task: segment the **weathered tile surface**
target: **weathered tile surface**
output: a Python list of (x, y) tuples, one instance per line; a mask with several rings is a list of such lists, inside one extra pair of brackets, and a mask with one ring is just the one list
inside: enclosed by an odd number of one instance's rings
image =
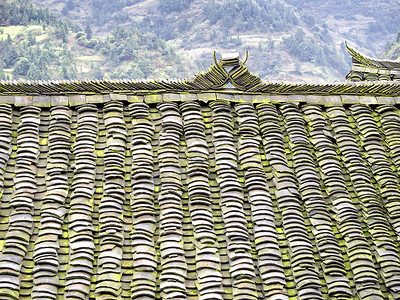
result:
[(393, 103), (361, 102), (330, 106), (313, 101), (291, 101), (287, 96), (285, 102), (236, 101), (233, 94), (212, 93), (193, 97), (153, 97), (150, 102), (112, 96), (106, 103), (74, 103), (73, 108), (61, 103), (49, 107), (19, 104), (0, 104), (0, 299), (314, 299), (400, 299), (400, 257), (398, 240), (400, 233), (400, 147), (400, 111)]

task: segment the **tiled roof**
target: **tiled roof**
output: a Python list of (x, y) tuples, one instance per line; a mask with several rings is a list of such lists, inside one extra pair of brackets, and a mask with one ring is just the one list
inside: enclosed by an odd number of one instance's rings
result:
[(378, 60), (367, 56), (361, 53), (350, 47), (346, 43), (346, 47), (352, 58), (352, 64), (353, 62), (352, 70), (347, 74), (346, 78), (352, 81), (400, 81), (400, 61), (382, 60)]
[[(0, 101), (0, 299), (250, 299), (296, 300), (340, 299), (387, 300), (400, 299), (400, 262), (398, 238), (400, 234), (400, 112), (397, 105), (400, 99), (393, 93), (383, 97), (373, 95), (255, 94), (241, 90), (225, 89), (217, 93), (204, 91), (187, 93), (109, 93), (65, 95), (2, 95)], [(230, 55), (226, 60), (231, 65), (236, 63)]]
[(0, 168), (1, 172), (0, 227), (0, 299), (6, 299), (164, 299), (400, 299), (400, 259), (397, 239), (400, 234), (400, 161), (398, 147), (400, 136), (400, 111), (392, 104), (349, 104), (333, 106), (305, 103), (258, 103), (229, 101), (219, 95), (207, 102), (196, 100), (129, 103), (124, 100), (113, 100), (103, 104), (85, 104), (74, 107), (56, 106), (49, 108), (0, 104)]

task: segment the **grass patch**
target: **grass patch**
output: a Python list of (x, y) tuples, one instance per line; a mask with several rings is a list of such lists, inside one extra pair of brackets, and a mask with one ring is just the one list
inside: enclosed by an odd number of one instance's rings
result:
[(102, 56), (98, 55), (95, 55), (91, 56), (82, 56), (76, 57), (76, 60), (82, 62), (90, 63), (91, 62), (100, 62), (104, 61), (104, 58)]
[(12, 39), (13, 39), (18, 35), (26, 31), (29, 26), (25, 26), (19, 25), (18, 26), (14, 26), (0, 27), (0, 39), (4, 39), (3, 40), (7, 39), (7, 37), (9, 34)]
[[(19, 25), (15, 26), (12, 26), (0, 27), (0, 40), (4, 40), (8, 38), (7, 37), (9, 34), (12, 40), (20, 34), (24, 34), (30, 32), (28, 31), (33, 31), (36, 36), (36, 39), (39, 41), (45, 39), (47, 36), (47, 34), (43, 34), (43, 27), (40, 25), (30, 25), (28, 26)], [(36, 34), (40, 33), (40, 35)]]

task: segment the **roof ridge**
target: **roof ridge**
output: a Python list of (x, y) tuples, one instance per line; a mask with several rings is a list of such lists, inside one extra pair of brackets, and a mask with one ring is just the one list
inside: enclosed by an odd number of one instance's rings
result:
[(400, 68), (400, 60), (388, 60), (378, 59), (372, 58), (349, 46), (347, 42), (348, 41), (345, 41), (345, 45), (347, 50), (352, 57), (353, 63), (358, 63), (367, 66), (371, 66), (379, 68), (385, 68), (389, 69), (396, 68)]
[(0, 95), (0, 103), (14, 105), (18, 107), (30, 106), (43, 107), (48, 107), (61, 106), (74, 107), (86, 104), (101, 104), (116, 101), (121, 101), (129, 103), (142, 103), (153, 104), (165, 102), (174, 102), (199, 101), (206, 102), (221, 99), (234, 103), (278, 103), (282, 104), (287, 103), (304, 103), (321, 105), (329, 107), (334, 106), (341, 106), (349, 104), (362, 104), (371, 105), (386, 104), (391, 105), (400, 104), (400, 95), (396, 96), (377, 96), (365, 94), (345, 94), (339, 95), (299, 94), (251, 93), (239, 92), (235, 90), (226, 90), (228, 91), (194, 92), (196, 93), (180, 92), (171, 93), (169, 92), (141, 94), (143, 95), (121, 93), (87, 94), (55, 95), (49, 96), (37, 95), (33, 96), (27, 95), (10, 95), (4, 96)]
[[(142, 79), (138, 80), (126, 79), (119, 79), (91, 80), (87, 79), (73, 80), (27, 81), (0, 81), (0, 96), (16, 95), (45, 96), (84, 94), (99, 94), (120, 93), (141, 95), (159, 93), (174, 93), (223, 92), (232, 93), (232, 89), (227, 89), (228, 84), (233, 84), (236, 93), (260, 94), (258, 93), (275, 94), (308, 95), (341, 95), (396, 96), (400, 95), (400, 82), (371, 81), (360, 83), (347, 81), (343, 82), (322, 83), (300, 82), (278, 82), (262, 80), (259, 76), (251, 73), (245, 64), (248, 55), (246, 50), (245, 60), (241, 61), (237, 53), (222, 57), (219, 62), (213, 52), (214, 62), (208, 70), (199, 73), (187, 79)], [(348, 50), (354, 59), (364, 61), (364, 65), (373, 64), (376, 69), (377, 62), (360, 54), (346, 44)], [(354, 67), (350, 74), (357, 73)], [(400, 61), (398, 64), (400, 74)]]

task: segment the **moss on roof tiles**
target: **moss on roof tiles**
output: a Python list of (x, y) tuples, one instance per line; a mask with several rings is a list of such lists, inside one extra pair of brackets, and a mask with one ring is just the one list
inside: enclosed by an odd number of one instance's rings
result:
[[(41, 297), (41, 284), (52, 284), (47, 296), (71, 295), (79, 291), (92, 299), (101, 295), (119, 295), (123, 300), (138, 295), (151, 294), (156, 300), (178, 291), (184, 297), (212, 294), (221, 299), (245, 295), (246, 299), (276, 295), (289, 299), (301, 296), (306, 299), (329, 299), (341, 297), (367, 299), (371, 290), (378, 299), (398, 298), (397, 263), (400, 258), (396, 240), (397, 228), (395, 193), (399, 179), (396, 155), (398, 109), (392, 105), (375, 103), (373, 109), (359, 103), (327, 108), (314, 99), (309, 103), (271, 103), (231, 102), (218, 99), (206, 102), (195, 100), (165, 102), (166, 107), (151, 103), (129, 103), (125, 100), (115, 100), (96, 106), (86, 104), (71, 108), (60, 106), (51, 108), (43, 107), (39, 116), (33, 106), (3, 105), (4, 129), (0, 139), (7, 144), (16, 145), (14, 154), (1, 146), (4, 175), (0, 179), (5, 188), (0, 199), (0, 244), (0, 264), (11, 273), (24, 273), (12, 286), (4, 281), (0, 282), (4, 297)], [(40, 124), (36, 140), (50, 148), (40, 148), (35, 179), (38, 191), (32, 201), (14, 196), (32, 187), (29, 181), (18, 180), (24, 173), (16, 173), (15, 184), (8, 182), (21, 163), (35, 163), (20, 157), (24, 151), (23, 138), (26, 134), (10, 117), (12, 111), (23, 120)], [(26, 249), (32, 249), (27, 257), (20, 246), (12, 251), (17, 263), (11, 263), (9, 255), (10, 239), (27, 243), (29, 233), (16, 226), (33, 222), (36, 228)], [(12, 213), (15, 206), (29, 208), (34, 219), (29, 218), (30, 213)], [(121, 176), (113, 161), (124, 161), (125, 175)], [(386, 135), (389, 139), (388, 148), (377, 145)], [(124, 139), (120, 126), (126, 127), (126, 145), (117, 139)], [(362, 247), (360, 241), (371, 243), (376, 247)], [(350, 125), (356, 122), (361, 130), (355, 132)], [(124, 235), (116, 235), (115, 226), (122, 229)], [(72, 278), (83, 278), (78, 287)], [(351, 160), (356, 158), (359, 164), (357, 170)], [(86, 188), (88, 184), (94, 187), (94, 194)], [(68, 138), (69, 125), (75, 129)], [(6, 155), (16, 157), (16, 165)], [(386, 163), (373, 161), (385, 157)], [(56, 276), (49, 274), (50, 265)], [(158, 285), (165, 280), (169, 285)]]

